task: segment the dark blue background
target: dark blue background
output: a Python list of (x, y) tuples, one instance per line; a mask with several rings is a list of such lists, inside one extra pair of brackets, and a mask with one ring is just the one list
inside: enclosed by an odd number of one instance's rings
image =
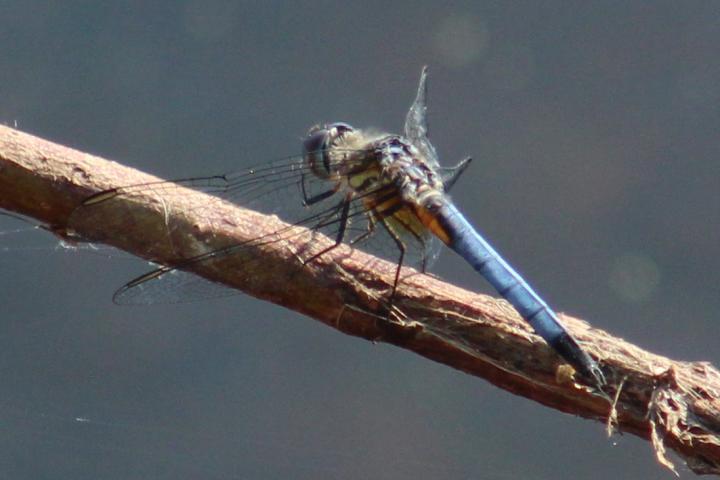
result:
[[(553, 305), (650, 350), (677, 359), (718, 361), (720, 257), (720, 4), (713, 2), (428, 2), (15, 2), (0, 2), (0, 121), (19, 129), (166, 177), (221, 172), (300, 151), (299, 141), (311, 125), (329, 120), (399, 131), (423, 65), (430, 65), (430, 135), (446, 165), (472, 154), (476, 161), (454, 189), (455, 201)], [(110, 303), (113, 290), (148, 267), (140, 261), (61, 251), (18, 249), (56, 244), (40, 232), (0, 237), (0, 243), (15, 249), (0, 255), (0, 476), (7, 478), (263, 478), (413, 479), (450, 478), (672, 478), (655, 461), (650, 445), (633, 437), (605, 437), (603, 425), (560, 414), (405, 351), (349, 337), (276, 306), (244, 297), (186, 305), (121, 308)], [(434, 272), (465, 287), (488, 291), (473, 271), (446, 252)]]

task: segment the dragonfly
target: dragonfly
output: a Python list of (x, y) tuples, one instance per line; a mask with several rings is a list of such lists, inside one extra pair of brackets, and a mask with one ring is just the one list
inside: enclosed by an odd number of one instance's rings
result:
[[(443, 244), (458, 254), (509, 302), (538, 335), (580, 374), (601, 388), (606, 382), (596, 361), (585, 351), (563, 325), (554, 311), (471, 224), (447, 194), (471, 161), (467, 158), (454, 167), (441, 167), (435, 147), (428, 140), (427, 107), (427, 70), (422, 70), (417, 94), (406, 116), (403, 136), (358, 129), (342, 121), (312, 127), (304, 140), (302, 154), (235, 173), (148, 183), (115, 188), (94, 194), (85, 200), (79, 210), (91, 208), (122, 196), (148, 191), (166, 193), (178, 185), (194, 188), (240, 205), (275, 214), (295, 227), (302, 227), (323, 233), (333, 240), (329, 246), (303, 261), (309, 263), (344, 243), (375, 253), (394, 256), (397, 266), (389, 304), (395, 296), (403, 265), (416, 265), (423, 273), (434, 260)], [(117, 291), (114, 297), (115, 303), (155, 303), (155, 299), (186, 301), (189, 294), (202, 298), (218, 295), (202, 289), (189, 290), (187, 283), (211, 283), (185, 272), (194, 264), (240, 253), (250, 246), (289, 237), (296, 229), (284, 228), (254, 241), (223, 247), (159, 267), (130, 281)]]

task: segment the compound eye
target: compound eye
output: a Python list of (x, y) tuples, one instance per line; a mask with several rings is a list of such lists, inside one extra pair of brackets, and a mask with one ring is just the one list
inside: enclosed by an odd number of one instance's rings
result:
[(328, 149), (334, 145), (336, 141), (347, 133), (355, 130), (349, 124), (338, 122), (323, 126), (313, 127), (308, 134), (303, 143), (304, 153), (306, 163), (312, 170), (317, 175), (322, 178), (329, 178), (333, 173)]
[(326, 127), (313, 127), (308, 134), (308, 135), (303, 142), (303, 147), (306, 154), (320, 151), (326, 148), (327, 138), (329, 133)]
[(326, 126), (312, 128), (303, 142), (305, 164), (320, 178), (327, 178), (331, 175), (327, 149), (330, 143), (333, 139), (333, 130)]
[(342, 122), (338, 122), (330, 124), (325, 128), (327, 128), (337, 135), (340, 136), (346, 133), (354, 131), (354, 128), (350, 125), (346, 123)]

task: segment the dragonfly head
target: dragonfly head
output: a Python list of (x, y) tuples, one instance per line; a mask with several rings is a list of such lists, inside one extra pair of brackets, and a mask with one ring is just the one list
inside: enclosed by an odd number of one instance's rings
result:
[(339, 143), (343, 136), (354, 131), (353, 127), (346, 123), (340, 122), (312, 127), (303, 143), (303, 152), (307, 165), (309, 165), (315, 174), (322, 178), (327, 178), (331, 176), (333, 172), (329, 155), (328, 150)]

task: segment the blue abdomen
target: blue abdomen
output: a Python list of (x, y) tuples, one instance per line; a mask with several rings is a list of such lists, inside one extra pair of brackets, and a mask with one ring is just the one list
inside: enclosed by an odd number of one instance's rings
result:
[(474, 228), (452, 203), (446, 201), (433, 211), (450, 239), (448, 246), (461, 256), (497, 290), (499, 294), (505, 298), (545, 341), (578, 370), (590, 378), (597, 377), (599, 371), (597, 365), (579, 346), (575, 340), (560, 323), (555, 313), (532, 288), (495, 250)]

